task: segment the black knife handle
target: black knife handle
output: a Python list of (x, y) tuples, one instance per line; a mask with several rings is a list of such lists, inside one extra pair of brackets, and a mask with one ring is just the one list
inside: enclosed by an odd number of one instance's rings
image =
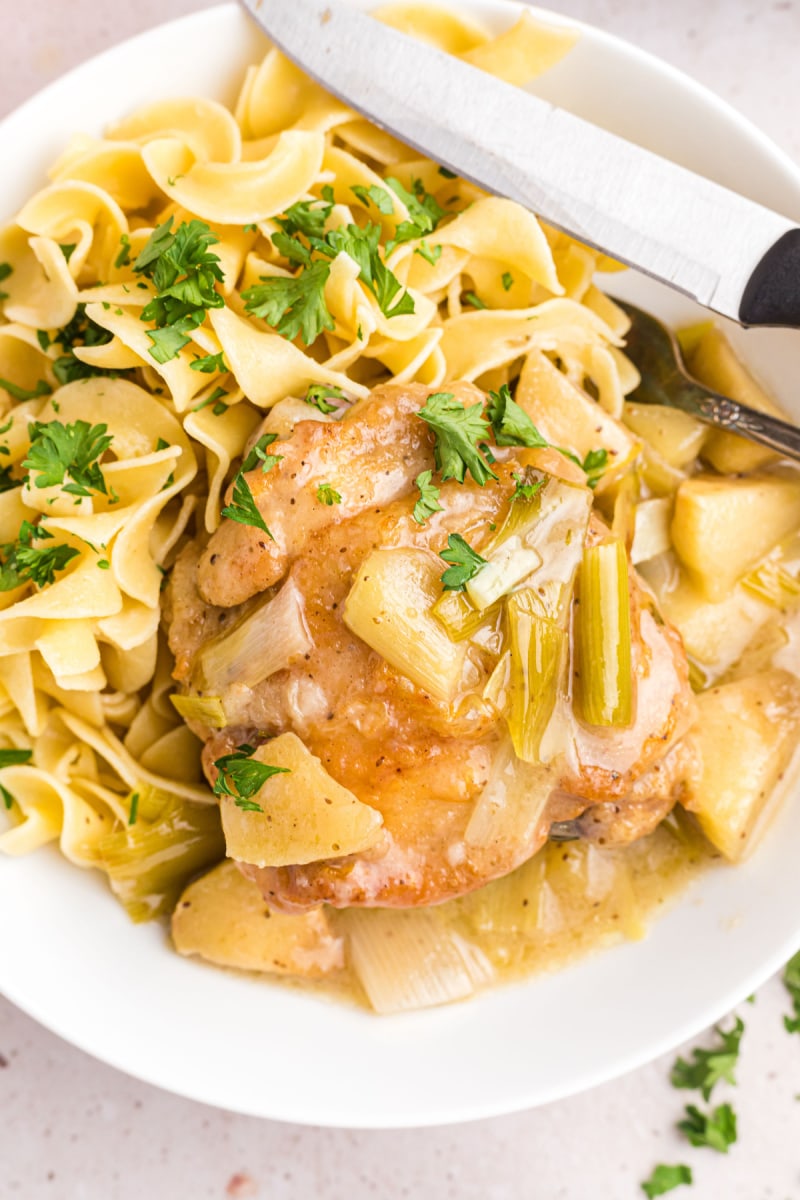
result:
[(769, 249), (755, 269), (744, 291), (738, 317), (743, 325), (779, 326), (800, 328), (800, 228), (788, 231)]

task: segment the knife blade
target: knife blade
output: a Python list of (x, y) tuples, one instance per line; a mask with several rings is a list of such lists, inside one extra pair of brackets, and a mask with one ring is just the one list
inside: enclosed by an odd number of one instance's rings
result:
[(384, 24), (339, 0), (240, 0), (264, 32), (298, 66), (346, 104), (415, 149), (490, 192), (515, 200), (564, 232), (694, 298), (705, 307), (746, 325), (780, 325), (800, 328), (800, 230), (794, 221), (619, 137)]

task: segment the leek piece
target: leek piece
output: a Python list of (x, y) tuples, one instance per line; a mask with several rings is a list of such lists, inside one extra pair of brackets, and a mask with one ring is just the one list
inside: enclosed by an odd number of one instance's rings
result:
[(414, 1010), (447, 1003), (472, 995), (475, 989), (490, 982), (494, 974), (493, 968), (479, 948), (452, 929), (443, 915), (435, 909), (421, 908), (414, 910), (346, 910), (339, 920), (349, 937), (350, 957), (355, 972), (374, 1010), (383, 1014)]
[(538, 517), (526, 539), (526, 544), (540, 554), (542, 562), (530, 579), (530, 586), (536, 597), (541, 614), (561, 624), (566, 624), (576, 575), (581, 560), (592, 507), (592, 492), (587, 488), (551, 478), (545, 484), (539, 495)]
[(431, 611), (441, 592), (441, 564), (435, 556), (421, 549), (388, 548), (373, 551), (361, 566), (345, 603), (344, 621), (348, 628), (398, 671), (435, 699), (452, 703), (460, 689), (466, 650), (465, 644), (454, 644)]
[(208, 643), (201, 652), (199, 661), (204, 681), (210, 689), (222, 691), (233, 683), (253, 687), (276, 672), (288, 667), (313, 649), (313, 644), (305, 619), (303, 597), (293, 580), (289, 578), (275, 596), (258, 607), (232, 630)]
[(510, 679), (510, 651), (504, 651), (487, 681), (482, 694), (484, 700), (491, 704), (500, 713), (505, 713), (508, 706), (508, 687)]
[(165, 793), (144, 787), (139, 790), (138, 812), (134, 806), (135, 822), (106, 835), (97, 844), (98, 865), (107, 872), (112, 890), (136, 923), (170, 914), (190, 877), (224, 858), (225, 848), (219, 814), (215, 806), (195, 803), (168, 796), (160, 811), (156, 811)]
[(325, 976), (344, 967), (344, 940), (334, 933), (327, 913), (322, 907), (298, 914), (286, 914), (270, 910), (258, 886), (243, 876), (234, 862), (226, 860), (191, 884), (182, 895), (173, 914), (171, 930), (176, 950), (183, 955), (198, 955), (207, 961), (236, 969), (315, 978)]
[(633, 678), (631, 648), (631, 621), (627, 554), (621, 540), (611, 540), (585, 549), (580, 574), (580, 601), (577, 611), (577, 635), (580, 668), (576, 677), (578, 706), (583, 719), (589, 724), (599, 726), (628, 726), (632, 720), (633, 700)]
[(631, 561), (635, 564), (649, 561), (669, 550), (671, 546), (670, 527), (673, 505), (669, 498), (662, 497), (646, 500), (637, 505), (634, 511), (634, 534), (631, 548)]
[(185, 695), (172, 693), (169, 698), (178, 713), (186, 720), (193, 720), (205, 725), (215, 728), (223, 728), (227, 723), (225, 712), (220, 697), (216, 696), (209, 696)]
[(795, 602), (800, 594), (800, 582), (776, 560), (768, 560), (742, 578), (741, 583), (746, 590), (772, 606), (782, 609)]
[(238, 808), (234, 796), (219, 797), (228, 857), (260, 867), (296, 865), (359, 853), (373, 845), (381, 837), (382, 816), (377, 810), (364, 803), (332, 777), (295, 734), (285, 733), (256, 749), (252, 759), (283, 770), (266, 780), (254, 797), (262, 811)]
[(540, 761), (540, 750), (542, 739), (555, 709), (559, 693), (564, 691), (563, 685), (567, 661), (568, 637), (566, 630), (542, 614), (539, 598), (529, 587), (514, 593), (506, 603), (511, 657), (509, 729), (517, 756), (525, 762), (534, 763)]
[(669, 464), (653, 447), (645, 443), (642, 447), (641, 457), (642, 461), (641, 473), (642, 479), (652, 494), (656, 496), (672, 496), (687, 477), (686, 472)]
[(551, 767), (526, 763), (518, 759), (510, 740), (506, 739), (500, 745), (495, 755), (487, 782), (476, 801), (465, 832), (465, 842), (470, 846), (493, 849), (501, 858), (509, 854), (518, 854), (520, 845), (530, 844), (535, 835), (548, 800), (558, 781)]
[(485, 610), (532, 574), (542, 563), (541, 555), (535, 550), (525, 545), (523, 536), (515, 534), (506, 539), (496, 551), (488, 555), (486, 564), (477, 575), (467, 582), (466, 589), (469, 598), (478, 610)]
[(494, 620), (501, 610), (500, 604), (494, 604), (484, 611), (477, 609), (463, 592), (449, 590), (444, 592), (434, 605), (432, 610), (433, 614), (442, 624), (449, 638), (454, 642), (459, 642), (473, 637), (481, 628)]

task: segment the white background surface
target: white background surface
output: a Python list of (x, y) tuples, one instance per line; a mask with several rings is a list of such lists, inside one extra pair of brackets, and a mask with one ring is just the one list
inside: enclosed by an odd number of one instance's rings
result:
[[(430, 1200), (626, 1200), (641, 1195), (638, 1184), (658, 1161), (691, 1163), (696, 1186), (673, 1194), (705, 1200), (800, 1200), (800, 1037), (785, 1035), (780, 1018), (788, 1003), (780, 983), (773, 983), (741, 1012), (747, 1024), (737, 1091), (715, 1093), (715, 1102), (730, 1098), (739, 1112), (740, 1140), (727, 1158), (688, 1146), (671, 1129), (692, 1094), (676, 1092), (667, 1083), (672, 1056), (611, 1085), (541, 1110), (461, 1128), (385, 1134), (309, 1130), (233, 1116), (175, 1098), (128, 1079), (67, 1046), (0, 1000), (0, 1198), (73, 1200), (311, 1200), (399, 1200), (405, 1196)], [(800, 2), (749, 0), (552, 0), (551, 7), (628, 37), (704, 81), (750, 116), (794, 157), (800, 160)], [(201, 0), (49, 0), (24, 6), (17, 0), (0, 0), (3, 64), (0, 80), (0, 112), (5, 112), (49, 80), (95, 51), (157, 22), (204, 6)], [(376, 1088), (391, 1087), (391, 1080), (376, 1080)]]

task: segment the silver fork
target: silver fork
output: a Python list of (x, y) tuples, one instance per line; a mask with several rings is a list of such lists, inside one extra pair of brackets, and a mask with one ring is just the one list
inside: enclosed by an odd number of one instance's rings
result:
[(624, 350), (641, 374), (641, 385), (627, 398), (638, 403), (662, 405), (678, 409), (714, 427), (728, 431), (769, 447), (784, 456), (800, 461), (800, 429), (788, 422), (756, 410), (713, 391), (692, 378), (683, 361), (678, 343), (671, 331), (650, 314), (626, 302), (615, 300), (629, 316), (632, 322)]

